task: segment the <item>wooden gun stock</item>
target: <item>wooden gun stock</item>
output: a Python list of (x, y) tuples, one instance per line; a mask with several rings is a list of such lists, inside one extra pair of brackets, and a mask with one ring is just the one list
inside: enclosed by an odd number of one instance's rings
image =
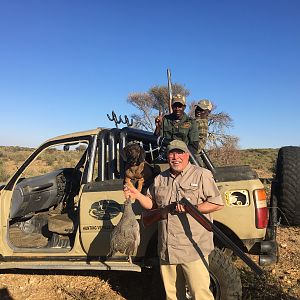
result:
[[(144, 227), (147, 227), (163, 219), (163, 211), (167, 208), (155, 208), (157, 209), (153, 209), (142, 212), (141, 219), (142, 219), (142, 223)], [(175, 208), (176, 202), (172, 203), (167, 206), (168, 212), (169, 212), (175, 209)]]

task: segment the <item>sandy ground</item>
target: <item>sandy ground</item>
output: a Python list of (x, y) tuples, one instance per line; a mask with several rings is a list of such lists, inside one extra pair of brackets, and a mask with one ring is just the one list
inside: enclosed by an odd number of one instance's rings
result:
[[(153, 273), (148, 270), (142, 273), (126, 272), (71, 272), (27, 271), (5, 270), (0, 276), (0, 299), (4, 300), (9, 299), (19, 300), (30, 299), (34, 300), (51, 299), (79, 300), (92, 299), (158, 299), (162, 298), (162, 286), (158, 279), (153, 281)], [(296, 299), (300, 299), (300, 228), (294, 228), (278, 227), (278, 237), (280, 256), (279, 263), (270, 267), (265, 267), (266, 275), (260, 279), (254, 275), (238, 258), (236, 263), (241, 273), (244, 299), (287, 299), (291, 300)]]

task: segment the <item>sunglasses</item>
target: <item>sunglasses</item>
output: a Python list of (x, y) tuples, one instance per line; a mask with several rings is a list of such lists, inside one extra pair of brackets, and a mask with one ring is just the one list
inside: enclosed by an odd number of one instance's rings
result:
[(168, 154), (169, 157), (175, 157), (176, 155), (181, 158), (182, 157), (187, 153), (182, 151), (178, 151), (174, 150), (176, 151), (170, 151)]
[(174, 108), (180, 108), (184, 107), (184, 105), (180, 103), (175, 103), (171, 106)]

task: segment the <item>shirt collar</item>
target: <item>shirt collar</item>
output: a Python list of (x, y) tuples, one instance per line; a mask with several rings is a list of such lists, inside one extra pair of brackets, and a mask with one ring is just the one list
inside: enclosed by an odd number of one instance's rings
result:
[[(193, 165), (189, 162), (182, 172), (179, 174), (182, 176), (184, 176), (192, 166)], [(171, 177), (175, 178), (176, 177), (173, 173), (172, 174), (170, 169), (169, 168), (169, 173)]]
[(189, 162), (185, 168), (181, 173), (182, 176), (184, 176), (192, 166), (190, 162)]

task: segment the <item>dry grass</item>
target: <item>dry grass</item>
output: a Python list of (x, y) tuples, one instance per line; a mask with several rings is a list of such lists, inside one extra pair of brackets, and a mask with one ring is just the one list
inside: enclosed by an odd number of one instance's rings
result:
[[(83, 153), (84, 149), (80, 149), (80, 151), (74, 151), (66, 152), (54, 149), (50, 149), (43, 152), (26, 170), (26, 176), (36, 176), (44, 174), (58, 168), (65, 167), (74, 167)], [(35, 149), (30, 148), (6, 146), (0, 146), (0, 182), (4, 182), (12, 175), (16, 172), (16, 171), (23, 163), (33, 152)]]

